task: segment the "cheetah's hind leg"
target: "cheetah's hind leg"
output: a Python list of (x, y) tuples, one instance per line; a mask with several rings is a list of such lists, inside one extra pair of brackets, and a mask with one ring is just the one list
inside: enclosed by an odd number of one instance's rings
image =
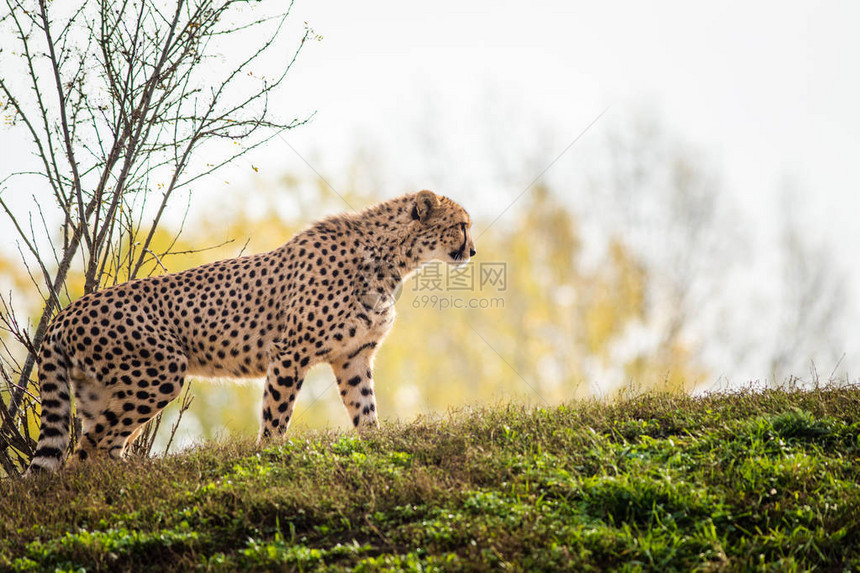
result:
[(139, 433), (141, 426), (155, 416), (180, 394), (184, 383), (187, 361), (184, 356), (177, 354), (166, 356), (158, 362), (148, 361), (148, 366), (140, 372), (140, 376), (127, 376), (109, 389), (100, 384), (92, 384), (93, 392), (87, 392), (88, 378), (76, 395), (79, 401), (79, 411), (85, 427), (76, 452), (76, 458), (81, 461), (94, 457), (106, 456), (115, 459), (122, 458), (130, 441)]
[(73, 367), (69, 375), (72, 381), (77, 409), (77, 416), (81, 421), (82, 431), (73, 455), (69, 459), (67, 467), (72, 468), (81, 462), (96, 457), (98, 450), (98, 445), (104, 435), (108, 425), (107, 419), (105, 416), (106, 408), (109, 402), (109, 391), (94, 376), (89, 375), (79, 368)]
[(131, 379), (124, 389), (113, 393), (110, 410), (107, 415), (109, 428), (99, 442), (98, 449), (112, 458), (122, 458), (125, 454), (129, 441), (139, 433), (140, 427), (155, 416), (181, 393), (187, 367), (187, 358), (178, 354), (167, 355), (159, 362), (148, 361), (149, 365), (140, 377)]

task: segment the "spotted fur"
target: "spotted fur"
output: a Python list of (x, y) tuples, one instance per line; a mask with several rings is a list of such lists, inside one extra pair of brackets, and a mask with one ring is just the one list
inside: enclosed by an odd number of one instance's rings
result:
[(404, 278), (431, 259), (461, 264), (475, 254), (468, 213), (455, 202), (426, 190), (380, 203), (361, 212), (331, 217), (316, 223), (271, 252), (219, 261), (173, 274), (135, 280), (87, 295), (62, 310), (49, 326), (38, 356), (42, 411), (40, 439), (29, 471), (60, 469), (68, 446), (72, 388), (83, 430), (75, 454), (78, 462), (100, 454), (119, 459), (142, 426), (179, 395), (187, 376), (234, 377), (265, 377), (260, 438), (282, 435), (288, 427), (296, 398), (308, 369), (320, 362), (328, 362), (334, 370), (341, 396), (354, 427), (378, 423), (372, 371), (373, 357), (395, 320), (394, 299)]

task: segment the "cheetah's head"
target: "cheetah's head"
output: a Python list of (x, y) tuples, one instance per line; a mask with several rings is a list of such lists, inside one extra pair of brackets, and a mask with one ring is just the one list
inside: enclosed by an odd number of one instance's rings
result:
[(459, 266), (469, 262), (469, 258), (477, 254), (470, 232), (471, 220), (464, 208), (449, 198), (437, 195), (430, 191), (424, 190), (409, 197), (411, 204), (409, 211), (411, 231), (416, 240), (412, 244), (418, 249), (421, 262), (436, 260)]

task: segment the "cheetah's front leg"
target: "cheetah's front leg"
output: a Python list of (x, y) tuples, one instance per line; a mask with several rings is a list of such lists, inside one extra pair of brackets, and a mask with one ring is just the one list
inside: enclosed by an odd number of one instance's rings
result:
[(308, 368), (308, 358), (302, 356), (291, 351), (284, 351), (270, 358), (263, 398), (262, 418), (260, 438), (264, 439), (285, 433), (290, 422), (297, 395), (301, 388)]
[(370, 343), (349, 355), (332, 361), (331, 365), (335, 374), (341, 397), (354, 426), (361, 427), (378, 425), (376, 401), (373, 389), (372, 368), (373, 356), (375, 352), (376, 343)]

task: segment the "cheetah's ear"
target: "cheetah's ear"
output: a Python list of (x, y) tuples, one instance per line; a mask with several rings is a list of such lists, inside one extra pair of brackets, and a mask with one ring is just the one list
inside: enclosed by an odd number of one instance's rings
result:
[(426, 223), (432, 212), (439, 205), (438, 197), (432, 192), (428, 190), (422, 190), (416, 195), (414, 204), (411, 213), (412, 220), (417, 220), (422, 223)]

